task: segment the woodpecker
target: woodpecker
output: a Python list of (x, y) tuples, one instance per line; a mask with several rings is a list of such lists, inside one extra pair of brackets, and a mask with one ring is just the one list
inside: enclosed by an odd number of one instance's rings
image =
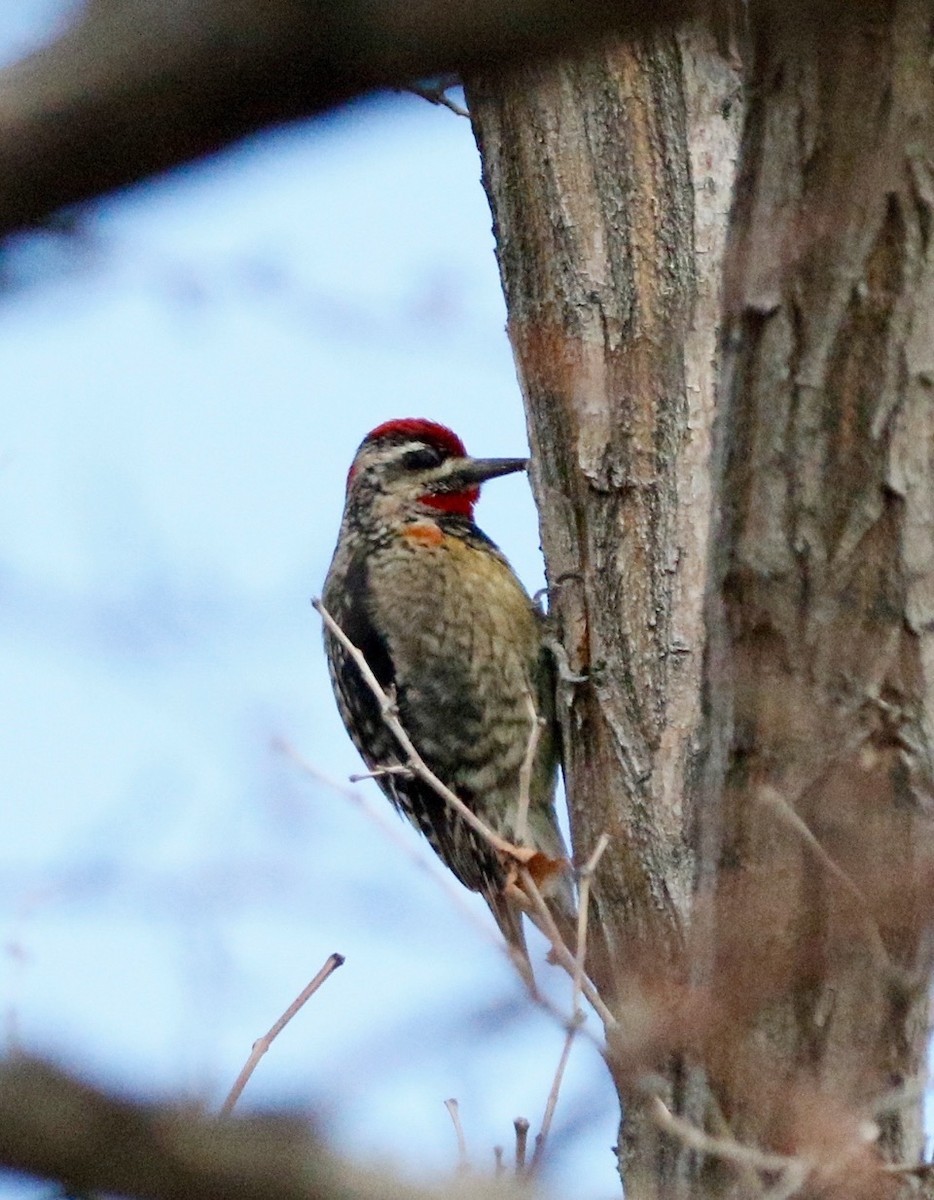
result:
[[(554, 803), (558, 756), (551, 657), (543, 642), (543, 617), (499, 549), (474, 523), (474, 509), (483, 481), (526, 469), (527, 460), (469, 458), (459, 436), (429, 419), (388, 420), (365, 436), (349, 469), (340, 534), (323, 590), (323, 605), (364, 657), (383, 688), (394, 697), (401, 723), (428, 767), (498, 836), (515, 843), (521, 768), (530, 744), (534, 708), (541, 728), (531, 773), (526, 830), (517, 833), (545, 867), (535, 873), (561, 932), (570, 937), (575, 924), (573, 892)], [(509, 879), (509, 863), (426, 783), (405, 773), (379, 773), (380, 768), (405, 765), (405, 756), (381, 716), (379, 705), (344, 646), (325, 628), (325, 648), (337, 704), (349, 735), (390, 802), (426, 837), (442, 861), (466, 887), (484, 896), (524, 979), (535, 989), (522, 926), (523, 897)]]

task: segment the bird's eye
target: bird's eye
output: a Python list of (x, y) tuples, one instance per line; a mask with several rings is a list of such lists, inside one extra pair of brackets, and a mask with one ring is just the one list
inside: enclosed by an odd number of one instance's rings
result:
[(418, 449), (407, 451), (402, 457), (402, 465), (409, 470), (419, 470), (439, 466), (445, 458), (440, 451), (434, 448), (426, 446)]

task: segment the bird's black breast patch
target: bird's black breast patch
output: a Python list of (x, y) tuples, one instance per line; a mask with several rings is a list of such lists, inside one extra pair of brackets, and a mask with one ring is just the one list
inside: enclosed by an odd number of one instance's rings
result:
[[(362, 653), (381, 686), (386, 690), (395, 684), (395, 669), (385, 641), (376, 628), (367, 610), (366, 599), (368, 591), (366, 577), (366, 563), (362, 556), (356, 556), (352, 560), (346, 577), (342, 629), (350, 640)], [(356, 670), (355, 664), (350, 664), (351, 669)]]

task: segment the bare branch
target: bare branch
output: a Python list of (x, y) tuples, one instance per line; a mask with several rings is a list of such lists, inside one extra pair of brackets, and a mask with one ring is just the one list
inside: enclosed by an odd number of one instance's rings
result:
[(692, 14), (699, 0), (640, 0), (617, 6), (596, 0), (474, 0), (469, 4), (343, 1), (339, 6), (320, 0), (101, 0), (90, 0), (79, 19), (56, 43), (0, 73), (0, 234), (37, 222), (64, 205), (89, 198), (208, 153), (267, 126), (306, 117), (378, 87), (412, 87), (411, 81), (505, 64), (543, 54), (562, 53), (611, 29), (624, 34)]
[[(571, 952), (562, 938), (560, 932), (534, 879), (528, 869), (523, 867), (519, 873), (523, 891), (531, 901), (532, 907), (530, 915), (543, 934), (549, 939), (556, 962), (574, 979), (577, 974), (577, 958)], [(587, 976), (582, 976), (580, 980), (582, 992), (601, 1018), (607, 1031), (619, 1029), (619, 1024)]]
[(577, 1014), (584, 981), (584, 966), (586, 958), (591, 884), (597, 867), (610, 842), (609, 835), (604, 831), (599, 838), (593, 852), (579, 874), (579, 896), (576, 956), (573, 976), (574, 988), (572, 999), (572, 1011)]
[(451, 806), (466, 823), (486, 840), (490, 846), (505, 856), (521, 863), (532, 857), (533, 851), (526, 851), (500, 837), (469, 809), (466, 804), (431, 771), (415, 747), (398, 717), (394, 701), (380, 685), (361, 651), (356, 647), (325, 608), (319, 599), (315, 598), (312, 603), (325, 625), (356, 664), (364, 681), (378, 701), (384, 722), (399, 744), (407, 759), (406, 766)]
[(274, 1040), (311, 997), (324, 983), (345, 961), (344, 956), (338, 953), (332, 953), (314, 977), (273, 1025), (268, 1032), (254, 1043), (250, 1056), (242, 1069), (221, 1108), (221, 1116), (230, 1114), (263, 1055), (267, 1052)]
[(469, 1172), (469, 1162), (467, 1150), (466, 1139), (460, 1118), (458, 1102), (456, 1098), (449, 1098), (443, 1102), (448, 1112), (454, 1128), (457, 1141), (458, 1153), (458, 1172), (463, 1173)]
[(590, 895), (590, 884), (597, 866), (609, 843), (609, 837), (605, 832), (600, 838), (591, 856), (580, 873), (580, 885), (577, 944), (573, 975), (572, 1016), (567, 1026), (565, 1041), (552, 1084), (539, 1132), (536, 1137), (531, 1169), (534, 1173), (542, 1160), (564, 1075), (574, 1040), (585, 1018), (580, 1008), (580, 1000), (584, 985), (584, 963), (586, 958), (588, 915)]
[[(328, 629), (338, 640), (359, 668), (362, 677), (379, 703), (384, 722), (396, 738), (407, 759), (407, 766), (443, 799), (498, 852), (516, 864), (525, 906), (535, 922), (550, 941), (556, 960), (572, 978), (579, 981), (580, 989), (599, 1014), (607, 1029), (616, 1028), (618, 1024), (592, 983), (578, 970), (577, 959), (568, 948), (526, 863), (535, 855), (533, 850), (509, 843), (490, 830), (426, 765), (399, 720), (394, 701), (381, 686), (362, 653), (351, 641), (316, 597), (311, 602)], [(529, 737), (533, 752), (538, 733), (537, 714)], [(606, 847), (598, 842), (599, 857)]]
[(584, 1014), (575, 1011), (575, 1018), (569, 1026), (546, 1104), (539, 1133), (536, 1136), (530, 1170), (533, 1174), (540, 1165), (543, 1158), (555, 1111), (560, 1090), (572, 1047)]

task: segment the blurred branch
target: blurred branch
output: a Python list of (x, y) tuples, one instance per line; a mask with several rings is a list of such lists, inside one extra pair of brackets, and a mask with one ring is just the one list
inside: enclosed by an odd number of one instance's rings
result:
[(90, 0), (82, 17), (53, 44), (0, 73), (0, 234), (43, 219), (63, 205), (83, 200), (209, 153), (269, 125), (309, 116), (377, 87), (408, 86), (427, 77), (556, 51), (613, 27), (625, 32), (688, 12), (695, 0), (647, 0), (615, 6), (592, 0), (480, 0), (461, 5), (393, 0), (352, 0), (336, 5), (317, 0)]
[(469, 1172), (469, 1159), (467, 1151), (466, 1139), (459, 1113), (459, 1104), (457, 1098), (448, 1098), (444, 1102), (445, 1107), (451, 1119), (457, 1141), (458, 1153), (458, 1172), (463, 1173)]
[(657, 1096), (651, 1102), (651, 1114), (658, 1127), (705, 1155), (743, 1166), (748, 1166), (762, 1173), (779, 1177), (780, 1195), (789, 1197), (797, 1193), (815, 1168), (815, 1164), (800, 1156), (769, 1153), (741, 1143), (732, 1138), (711, 1136), (672, 1113)]
[[(147, 1104), (117, 1098), (82, 1083), (38, 1060), (17, 1058), (0, 1065), (0, 1166), (61, 1183), (67, 1187), (158, 1200), (359, 1200), (426, 1200), (437, 1195), (382, 1175), (363, 1173), (341, 1164), (326, 1151), (304, 1122), (283, 1116), (256, 1117), (245, 1120), (215, 1120), (179, 1106)], [(493, 1194), (493, 1186), (471, 1181), (469, 1188), (448, 1183), (444, 1195), (477, 1198)], [(505, 1195), (501, 1185), (495, 1195)]]
[(530, 1123), (525, 1117), (518, 1117), (514, 1119), (515, 1139), (515, 1163), (517, 1176), (521, 1177), (525, 1175), (526, 1169), (527, 1142)]
[[(62, 206), (90, 198), (215, 151), (237, 139), (275, 124), (310, 116), (379, 87), (409, 87), (429, 77), (496, 68), (567, 51), (588, 40), (609, 33), (625, 36), (708, 13), (720, 0), (630, 0), (612, 5), (599, 0), (474, 0), (469, 4), (449, 4), (434, 0), (348, 0), (338, 5), (312, 0), (89, 0), (82, 16), (54, 43), (0, 73), (0, 236), (43, 220)], [(828, 10), (841, 0), (784, 0), (783, 8)]]

